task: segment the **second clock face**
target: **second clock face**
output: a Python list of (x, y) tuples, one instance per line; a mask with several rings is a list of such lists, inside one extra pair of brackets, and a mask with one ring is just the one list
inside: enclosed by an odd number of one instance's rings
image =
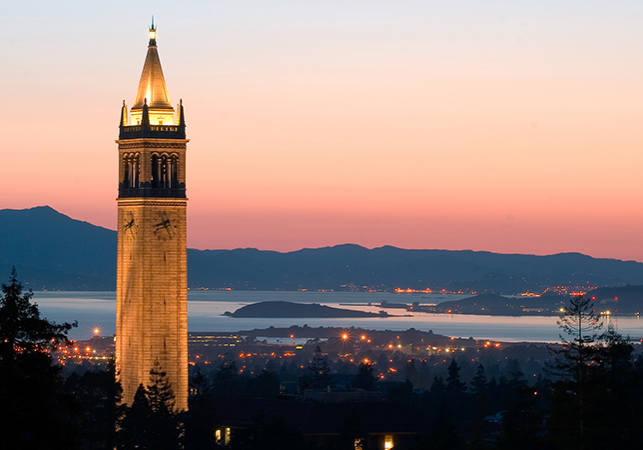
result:
[(176, 234), (177, 223), (175, 215), (170, 212), (166, 211), (157, 211), (155, 219), (157, 219), (153, 223), (153, 231), (155, 236), (160, 240), (164, 240), (173, 239)]

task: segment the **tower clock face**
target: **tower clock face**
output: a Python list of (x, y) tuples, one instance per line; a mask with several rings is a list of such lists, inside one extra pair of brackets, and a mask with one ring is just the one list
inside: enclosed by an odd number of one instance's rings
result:
[(157, 211), (156, 220), (154, 221), (153, 228), (154, 235), (160, 240), (166, 240), (173, 239), (177, 232), (177, 221), (175, 215), (170, 212), (166, 211)]
[(136, 237), (138, 226), (136, 220), (132, 211), (127, 211), (124, 218), (124, 224), (123, 229), (125, 234), (130, 237), (135, 239)]

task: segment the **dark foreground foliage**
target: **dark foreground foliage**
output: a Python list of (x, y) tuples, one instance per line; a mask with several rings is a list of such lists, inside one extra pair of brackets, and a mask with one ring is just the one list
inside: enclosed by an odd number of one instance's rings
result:
[(63, 381), (60, 367), (52, 365), (50, 352), (59, 345), (64, 345), (68, 342), (66, 333), (75, 325), (67, 323), (58, 325), (41, 318), (37, 305), (31, 302), (32, 292), (23, 293), (14, 267), (8, 284), (2, 284), (3, 295), (0, 301), (0, 434), (3, 444), (10, 448), (50, 449), (63, 448), (77, 448), (78, 438), (72, 419), (75, 411), (74, 397), (63, 392)]

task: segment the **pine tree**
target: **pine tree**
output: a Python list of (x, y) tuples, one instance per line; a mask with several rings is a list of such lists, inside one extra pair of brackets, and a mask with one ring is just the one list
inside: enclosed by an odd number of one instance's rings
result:
[(504, 379), (511, 389), (521, 388), (527, 385), (522, 369), (518, 360), (511, 358), (510, 357), (507, 361), (504, 372)]
[(444, 395), (446, 391), (446, 386), (442, 377), (436, 376), (433, 381), (430, 389), (430, 393), (435, 396), (440, 397), (444, 396)]
[(617, 333), (613, 327), (609, 326), (603, 337), (603, 344), (600, 348), (597, 361), (596, 359), (598, 377), (596, 381), (598, 394), (596, 399), (600, 402), (598, 406), (603, 412), (602, 422), (593, 426), (602, 428), (601, 438), (607, 446), (617, 447), (621, 449), (632, 449), (640, 447), (638, 427), (643, 417), (640, 406), (641, 398), (641, 378), (637, 378), (632, 358), (633, 347), (629, 340)]
[(33, 292), (23, 293), (14, 267), (8, 285), (2, 284), (3, 295), (0, 301), (0, 433), (2, 444), (10, 448), (75, 448), (76, 442), (73, 421), (73, 399), (62, 393), (61, 367), (52, 364), (51, 353), (59, 345), (69, 344), (67, 334), (76, 323), (55, 324), (41, 317), (37, 304), (31, 302)]
[(424, 390), (426, 390), (430, 388), (431, 381), (430, 374), (429, 366), (426, 361), (422, 361), (420, 365), (418, 376), (418, 380), (415, 386)]
[(367, 362), (361, 362), (358, 367), (358, 371), (352, 383), (353, 388), (363, 389), (367, 391), (374, 391), (376, 387), (376, 380), (373, 374), (373, 365)]
[(471, 391), (475, 395), (484, 395), (487, 391), (487, 380), (484, 365), (480, 364), (477, 369), (476, 373), (471, 383), (472, 387)]
[(442, 377), (435, 376), (429, 390), (423, 397), (423, 406), (433, 424), (438, 420), (442, 402), (446, 403), (445, 394), (446, 396), (446, 387)]
[(432, 441), (431, 449), (440, 450), (454, 450), (460, 447), (459, 437), (453, 422), (451, 418), (452, 414), (450, 410), (445, 396), (443, 396), (439, 404), (439, 410), (436, 419), (432, 428)]
[(448, 372), (448, 376), (446, 380), (446, 390), (447, 394), (453, 396), (457, 396), (463, 393), (465, 389), (465, 383), (461, 382), (459, 373), (460, 369), (454, 358), (449, 365), (447, 370)]
[(115, 448), (116, 426), (126, 408), (120, 404), (122, 392), (121, 386), (115, 379), (114, 364), (109, 364), (106, 370), (89, 370), (80, 376), (74, 373), (65, 380), (65, 391), (72, 395), (79, 408), (79, 419), (80, 436), (83, 449), (111, 449)]
[(410, 359), (406, 366), (405, 373), (405, 379), (409, 381), (415, 386), (417, 386), (419, 375), (414, 359)]
[(174, 395), (169, 381), (166, 374), (162, 369), (157, 360), (150, 372), (150, 382), (146, 388), (141, 384), (137, 390), (134, 401), (125, 414), (120, 424), (119, 441), (119, 450), (130, 450), (134, 449), (147, 450), (174, 450), (182, 448), (182, 426), (173, 410), (174, 404)]
[(323, 389), (331, 386), (330, 368), (326, 357), (323, 353), (319, 345), (317, 345), (311, 363), (308, 367), (307, 372), (307, 377), (309, 381), (308, 386), (313, 389)]
[(212, 393), (212, 389), (208, 379), (204, 375), (197, 364), (194, 375), (190, 378), (190, 395), (188, 400), (189, 408), (187, 414), (184, 415), (185, 431), (185, 448), (188, 450), (205, 450), (217, 448), (215, 433), (217, 422), (215, 403)]
[(550, 418), (550, 430), (553, 439), (558, 440), (562, 448), (576, 448), (586, 450), (592, 441), (587, 435), (588, 410), (593, 409), (592, 383), (597, 367), (593, 362), (597, 357), (596, 351), (599, 347), (603, 336), (600, 332), (602, 325), (601, 319), (594, 309), (589, 296), (571, 298), (568, 307), (561, 314), (557, 323), (564, 333), (560, 335), (562, 349), (554, 351), (557, 359), (552, 373), (560, 378), (554, 385), (553, 409)]
[(154, 413), (166, 414), (167, 413), (174, 413), (174, 395), (170, 381), (168, 380), (166, 372), (162, 368), (158, 360), (156, 360), (153, 366), (150, 370), (150, 382), (147, 387), (147, 396), (150, 407)]
[(564, 349), (555, 353), (559, 356), (557, 364), (558, 374), (566, 378), (575, 380), (579, 385), (579, 399), (582, 410), (583, 385), (588, 376), (588, 372), (595, 355), (595, 344), (603, 338), (600, 332), (603, 324), (600, 317), (593, 308), (593, 304), (589, 297), (571, 297), (569, 306), (559, 317), (557, 323), (564, 333), (559, 336)]
[(222, 397), (240, 395), (242, 390), (242, 384), (236, 363), (236, 362), (227, 354), (215, 375), (213, 385), (213, 395), (216, 397)]
[(181, 435), (181, 426), (174, 410), (174, 394), (166, 373), (156, 360), (150, 372), (150, 383), (147, 387), (147, 397), (151, 412), (148, 430), (149, 442), (152, 448), (160, 450), (174, 450), (179, 448)]
[(520, 448), (526, 450), (543, 448), (539, 438), (543, 431), (544, 421), (543, 413), (537, 404), (539, 398), (535, 389), (528, 386), (518, 361), (510, 358), (505, 369), (506, 378), (502, 384), (506, 392), (503, 414), (503, 429), (499, 440), (500, 448), (505, 449), (511, 449)]
[(149, 424), (152, 413), (147, 397), (147, 393), (143, 384), (140, 384), (135, 394), (134, 400), (119, 424), (118, 441), (117, 450), (152, 450), (148, 433)]
[(472, 403), (471, 422), (471, 442), (473, 448), (484, 448), (485, 444), (485, 437), (487, 425), (485, 418), (487, 415), (487, 408), (486, 403), (488, 387), (484, 366), (480, 364), (477, 369), (476, 373), (471, 383), (472, 386), (471, 391), (474, 398)]

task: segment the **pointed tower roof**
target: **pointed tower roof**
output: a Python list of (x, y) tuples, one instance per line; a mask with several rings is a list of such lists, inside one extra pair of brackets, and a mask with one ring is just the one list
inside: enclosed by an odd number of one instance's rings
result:
[(156, 43), (156, 29), (152, 18), (152, 24), (149, 30), (150, 34), (150, 38), (147, 55), (145, 61), (137, 93), (136, 99), (131, 110), (142, 110), (146, 99), (149, 110), (173, 110), (166, 84), (164, 78)]

